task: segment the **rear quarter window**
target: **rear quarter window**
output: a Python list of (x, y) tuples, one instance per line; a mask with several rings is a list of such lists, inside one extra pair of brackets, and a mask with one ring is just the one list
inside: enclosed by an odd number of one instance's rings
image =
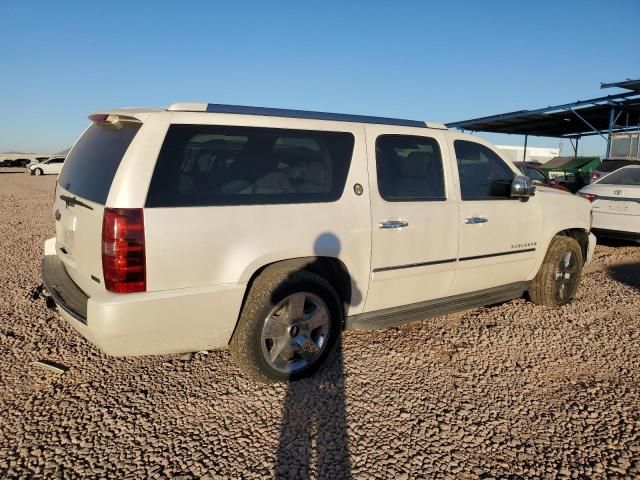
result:
[(125, 153), (140, 127), (141, 123), (127, 122), (119, 122), (114, 124), (106, 123), (93, 123), (76, 143), (67, 157), (58, 180), (60, 186), (77, 196), (101, 204), (105, 204), (114, 176)]
[(146, 202), (146, 207), (172, 207), (330, 202), (340, 198), (344, 189), (354, 146), (354, 137), (351, 133), (233, 126), (187, 125), (179, 124), (170, 127), (157, 160)]

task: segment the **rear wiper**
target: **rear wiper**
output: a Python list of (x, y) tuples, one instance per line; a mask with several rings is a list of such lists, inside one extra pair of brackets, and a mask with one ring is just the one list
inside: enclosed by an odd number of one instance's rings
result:
[(67, 207), (76, 205), (84, 207), (88, 209), (93, 210), (93, 207), (79, 200), (75, 197), (71, 197), (66, 195), (60, 195), (60, 197), (59, 198), (65, 202)]

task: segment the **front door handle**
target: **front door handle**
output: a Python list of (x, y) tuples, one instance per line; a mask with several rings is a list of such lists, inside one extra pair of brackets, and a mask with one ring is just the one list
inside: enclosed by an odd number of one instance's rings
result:
[(408, 227), (408, 223), (409, 222), (405, 221), (389, 220), (391, 221), (386, 221), (378, 223), (378, 227), (382, 229), (388, 229), (399, 228)]
[(488, 219), (484, 217), (472, 216), (474, 217), (469, 217), (464, 219), (464, 223), (467, 224), (479, 224), (488, 222)]

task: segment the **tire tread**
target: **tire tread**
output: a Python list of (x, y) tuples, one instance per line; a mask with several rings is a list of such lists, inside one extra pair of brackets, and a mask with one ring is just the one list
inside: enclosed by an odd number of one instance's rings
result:
[[(542, 264), (535, 278), (531, 281), (528, 293), (532, 302), (541, 305), (556, 307), (563, 304), (556, 299), (555, 294), (555, 271), (562, 256), (570, 249), (574, 251), (578, 260), (578, 270), (577, 274), (580, 279), (583, 263), (581, 247), (574, 238), (565, 236), (557, 235), (552, 240), (546, 254)], [(575, 294), (574, 292), (565, 303), (569, 302)]]

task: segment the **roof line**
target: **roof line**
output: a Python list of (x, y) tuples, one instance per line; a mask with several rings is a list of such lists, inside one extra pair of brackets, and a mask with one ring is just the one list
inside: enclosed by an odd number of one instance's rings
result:
[[(580, 133), (575, 133), (556, 135), (552, 135), (544, 133), (532, 133), (508, 132), (490, 131), (492, 132), (481, 130), (469, 129), (470, 132), (497, 133), (503, 135), (520, 135), (522, 136), (527, 135), (531, 137), (544, 137), (549, 138), (568, 139), (572, 139), (598, 135), (598, 133), (590, 130), (586, 130)], [(617, 127), (612, 129), (612, 133), (621, 133), (629, 131), (636, 131), (631, 129), (631, 127)]]
[(276, 108), (219, 104), (194, 104), (183, 103), (171, 105), (167, 110), (174, 111), (194, 111), (212, 113), (251, 115), (278, 117), (334, 121), (402, 126), (422, 128), (437, 128), (446, 129), (445, 125), (423, 121), (383, 117), (347, 114)]
[(456, 122), (447, 123), (446, 126), (452, 128), (463, 128), (467, 125), (474, 124), (484, 121), (504, 120), (517, 117), (524, 115), (529, 115), (539, 113), (547, 113), (555, 111), (568, 110), (577, 107), (587, 105), (594, 105), (603, 102), (619, 99), (625, 99), (634, 97), (640, 95), (640, 93), (633, 91), (586, 100), (554, 106), (547, 107), (533, 110), (524, 110), (489, 116)]

